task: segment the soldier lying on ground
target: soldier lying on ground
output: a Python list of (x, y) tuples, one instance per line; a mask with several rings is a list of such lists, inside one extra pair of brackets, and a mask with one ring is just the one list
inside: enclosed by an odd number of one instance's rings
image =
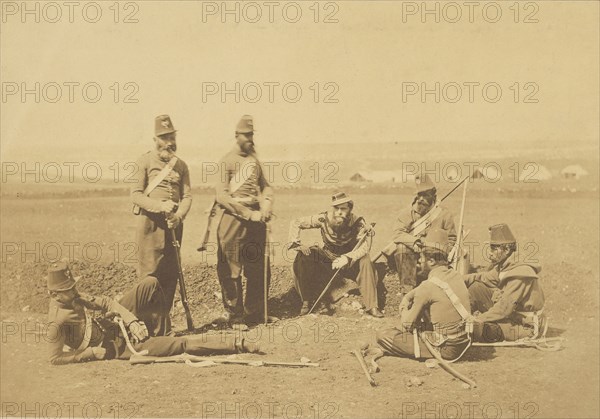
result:
[(541, 270), (541, 266), (533, 263), (526, 263), (513, 260), (516, 249), (516, 240), (508, 226), (504, 224), (499, 224), (490, 227), (490, 258), (492, 265), (488, 271), (466, 275), (465, 282), (469, 291), (472, 309), (474, 313), (480, 313), (475, 315), (474, 340), (484, 342), (513, 341), (523, 338), (536, 338), (544, 326), (544, 318), (542, 314), (544, 303), (544, 295), (539, 281), (538, 274)]
[[(150, 284), (151, 279), (147, 279), (137, 285), (122, 298), (123, 306), (110, 298), (85, 296), (78, 293), (74, 279), (67, 264), (62, 261), (53, 265), (48, 271), (48, 290), (51, 297), (49, 312), (49, 323), (47, 341), (49, 342), (50, 362), (55, 365), (114, 358), (128, 359), (132, 354), (117, 323), (111, 319), (118, 315), (125, 326), (135, 352), (147, 351), (148, 356), (170, 356), (184, 353), (199, 355), (245, 352), (259, 352), (258, 345), (237, 338), (231, 335), (199, 335), (182, 337), (149, 335), (146, 324), (164, 324), (164, 316), (168, 316), (168, 311), (163, 307), (164, 297), (156, 279)], [(142, 321), (130, 310), (141, 312), (146, 318)], [(63, 351), (66, 344), (71, 350), (67, 352)], [(150, 332), (154, 333), (156, 329), (152, 327)]]
[[(320, 294), (336, 269), (344, 269), (343, 275), (347, 276), (357, 281), (366, 309), (366, 313), (375, 317), (384, 317), (378, 308), (377, 289), (378, 277), (369, 255), (371, 244), (371, 236), (366, 237), (359, 246), (355, 248), (363, 235), (368, 233), (368, 227), (363, 218), (353, 214), (353, 202), (343, 191), (332, 195), (332, 209), (313, 216), (303, 217), (293, 220), (290, 226), (290, 248), (297, 251), (293, 266), (293, 271), (296, 288), (303, 301), (300, 315), (307, 314), (314, 302), (314, 298)], [(323, 247), (302, 245), (300, 241), (300, 229), (320, 229), (323, 241)], [(329, 302), (326, 302), (327, 310), (330, 311)]]
[[(423, 248), (420, 258), (421, 267), (428, 276), (426, 280), (406, 295), (400, 306), (400, 328), (391, 328), (379, 330), (376, 337), (378, 343), (386, 354), (403, 357), (428, 358), (433, 357), (421, 339), (425, 339), (438, 350), (442, 358), (449, 360), (457, 360), (465, 353), (470, 344), (468, 325), (471, 318), (469, 308), (469, 295), (462, 276), (448, 267), (447, 259), (449, 247), (447, 231), (434, 228), (423, 241)], [(414, 334), (415, 327), (419, 333)]]

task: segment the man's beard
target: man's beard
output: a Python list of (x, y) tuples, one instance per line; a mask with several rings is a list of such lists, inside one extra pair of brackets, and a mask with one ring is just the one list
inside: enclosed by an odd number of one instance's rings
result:
[(417, 198), (417, 212), (422, 215), (423, 215), (428, 212), (432, 205), (432, 202), (431, 202), (426, 199), (421, 198)]
[(168, 147), (167, 148), (158, 150), (158, 155), (160, 160), (163, 161), (167, 162), (171, 160), (175, 155), (175, 149), (172, 149)]
[(332, 218), (330, 222), (330, 225), (333, 231), (337, 233), (346, 229), (347, 227), (349, 217), (339, 216), (332, 216)]

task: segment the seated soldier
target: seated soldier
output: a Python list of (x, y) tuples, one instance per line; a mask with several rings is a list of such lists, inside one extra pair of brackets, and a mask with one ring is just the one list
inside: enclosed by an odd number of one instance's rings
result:
[[(80, 295), (76, 288), (76, 281), (66, 263), (60, 262), (53, 265), (48, 271), (48, 290), (51, 297), (49, 312), (49, 323), (47, 341), (49, 342), (50, 362), (56, 365), (115, 358), (128, 359), (132, 354), (117, 323), (113, 322), (110, 317), (118, 316), (123, 322), (130, 338), (131, 345), (136, 352), (147, 351), (148, 356), (167, 356), (185, 353), (196, 355), (243, 352), (259, 352), (258, 345), (227, 335), (200, 335), (180, 337), (168, 336), (149, 336), (146, 325), (129, 310), (137, 309), (146, 315), (146, 324), (151, 324), (153, 333), (161, 330), (160, 325), (164, 326), (168, 313), (161, 304), (160, 299), (149, 302), (142, 299), (162, 295), (162, 289), (158, 294), (149, 292), (158, 284), (141, 283), (128, 292), (121, 300), (125, 303), (135, 302), (133, 306), (126, 307), (107, 297), (94, 297)], [(151, 313), (150, 307), (157, 302), (155, 314)], [(102, 316), (92, 317), (97, 310)], [(65, 352), (64, 345), (72, 349)]]
[(508, 226), (504, 224), (498, 224), (490, 227), (490, 259), (492, 263), (488, 271), (466, 275), (464, 279), (469, 291), (472, 312), (476, 314), (474, 320), (474, 340), (484, 342), (513, 341), (524, 338), (536, 338), (543, 329), (542, 311), (544, 306), (544, 296), (538, 276), (542, 266), (535, 264), (510, 260), (516, 250), (516, 240)]
[(427, 175), (423, 174), (415, 178), (416, 186), (416, 195), (410, 207), (404, 209), (399, 213), (395, 222), (393, 242), (382, 251), (387, 257), (390, 268), (397, 271), (400, 282), (402, 295), (410, 292), (420, 281), (425, 279), (427, 274), (423, 272), (418, 272), (418, 266), (419, 254), (423, 239), (427, 237), (429, 231), (435, 228), (445, 230), (449, 238), (450, 246), (454, 246), (457, 236), (452, 214), (444, 206), (436, 206), (437, 192), (435, 185)]
[(379, 330), (376, 336), (377, 342), (386, 354), (400, 357), (431, 358), (434, 357), (423, 342), (424, 338), (438, 351), (441, 357), (451, 362), (460, 359), (470, 345), (469, 325), (471, 321), (468, 292), (461, 275), (449, 268), (447, 260), (449, 247), (448, 234), (445, 230), (432, 229), (424, 240), (420, 261), (422, 267), (428, 278), (405, 296), (400, 307), (400, 328), (391, 328)]
[[(315, 298), (321, 293), (328, 280), (333, 276), (335, 270), (343, 268), (342, 274), (357, 281), (366, 309), (366, 313), (374, 317), (384, 317), (378, 307), (377, 291), (378, 277), (369, 255), (371, 244), (371, 237), (369, 227), (363, 218), (356, 216), (353, 212), (353, 201), (343, 191), (332, 195), (332, 208), (328, 211), (323, 212), (313, 216), (302, 217), (292, 221), (290, 228), (290, 244), (289, 249), (294, 249), (298, 252), (293, 263), (293, 271), (296, 288), (303, 302), (300, 315), (307, 314), (312, 306)], [(302, 245), (300, 241), (300, 231), (306, 229), (320, 229), (324, 247)], [(365, 240), (360, 240), (366, 235)]]

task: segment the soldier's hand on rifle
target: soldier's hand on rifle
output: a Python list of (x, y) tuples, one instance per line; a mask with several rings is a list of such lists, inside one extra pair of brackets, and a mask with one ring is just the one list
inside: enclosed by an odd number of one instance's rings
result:
[(180, 216), (173, 214), (172, 214), (167, 217), (167, 225), (169, 229), (175, 229), (180, 225), (182, 221)]
[(165, 201), (161, 202), (161, 212), (168, 214), (173, 212), (177, 205), (176, 203), (170, 200)]
[(252, 211), (250, 216), (249, 220), (255, 222), (261, 222), (262, 220), (262, 213), (259, 211)]
[(132, 335), (132, 342), (135, 343), (143, 342), (148, 336), (148, 331), (144, 323), (136, 320), (132, 322), (127, 326), (129, 330)]
[(102, 347), (92, 347), (92, 352), (96, 360), (103, 360), (106, 356), (106, 349)]
[(332, 263), (332, 268), (335, 269), (340, 269), (344, 267), (349, 264), (349, 259), (347, 256), (343, 255), (334, 260)]

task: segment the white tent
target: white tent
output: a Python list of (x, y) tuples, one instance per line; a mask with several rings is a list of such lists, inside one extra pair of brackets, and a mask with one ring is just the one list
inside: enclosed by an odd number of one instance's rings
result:
[(407, 181), (412, 181), (415, 177), (409, 174), (404, 174), (400, 171), (360, 171), (351, 176), (350, 179), (352, 181), (363, 182), (386, 183), (386, 182), (399, 183)]
[(521, 174), (519, 177), (519, 181), (524, 182), (528, 182), (543, 181), (548, 180), (552, 178), (552, 174), (545, 166), (537, 164), (533, 165), (525, 165), (521, 172)]
[(584, 176), (588, 175), (588, 172), (580, 165), (569, 165), (562, 169), (560, 173), (563, 178), (572, 179), (576, 179), (576, 180)]

